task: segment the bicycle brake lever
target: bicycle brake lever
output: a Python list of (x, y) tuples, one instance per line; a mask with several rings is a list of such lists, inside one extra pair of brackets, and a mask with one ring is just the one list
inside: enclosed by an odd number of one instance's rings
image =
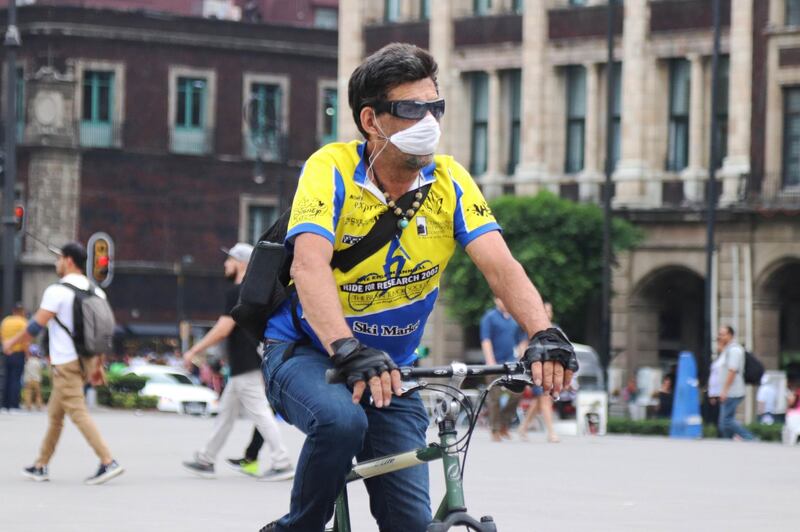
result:
[(522, 393), (526, 387), (532, 384), (532, 381), (528, 378), (523, 378), (514, 376), (510, 376), (499, 381), (498, 384), (504, 388), (514, 393)]
[(402, 386), (398, 395), (400, 397), (405, 397), (415, 392), (424, 388), (428, 384), (423, 381), (419, 382), (415, 381), (404, 381)]

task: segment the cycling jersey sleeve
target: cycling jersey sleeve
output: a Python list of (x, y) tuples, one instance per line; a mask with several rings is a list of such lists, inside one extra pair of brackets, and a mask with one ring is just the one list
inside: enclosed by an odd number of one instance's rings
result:
[(289, 221), (286, 242), (290, 247), (298, 235), (307, 232), (317, 234), (327, 239), (334, 245), (336, 226), (344, 197), (344, 185), (340, 174), (331, 158), (318, 152), (311, 157), (304, 166), (292, 206), (292, 213)]
[(488, 232), (500, 229), (487, 202), (471, 176), (461, 165), (452, 160), (451, 172), (456, 194), (456, 207), (454, 215), (454, 227), (455, 237), (461, 246), (465, 247), (476, 238)]

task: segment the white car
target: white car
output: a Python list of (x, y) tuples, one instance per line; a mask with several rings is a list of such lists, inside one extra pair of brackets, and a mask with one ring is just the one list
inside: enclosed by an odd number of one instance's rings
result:
[(159, 400), (157, 406), (159, 411), (199, 415), (216, 415), (219, 410), (219, 395), (214, 391), (197, 383), (189, 373), (172, 367), (156, 365), (143, 365), (136, 367), (130, 368), (124, 372), (131, 373), (148, 378), (145, 387), (140, 391), (141, 395), (157, 396)]

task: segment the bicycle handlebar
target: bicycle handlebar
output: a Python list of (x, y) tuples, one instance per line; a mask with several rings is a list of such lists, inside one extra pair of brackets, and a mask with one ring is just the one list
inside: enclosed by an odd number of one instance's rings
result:
[[(507, 375), (505, 376), (517, 375), (526, 373), (525, 365), (521, 362), (511, 362), (495, 365), (469, 365), (457, 362), (448, 366), (428, 367), (403, 367), (399, 368), (402, 380), (411, 380), (417, 378), (431, 378), (440, 377), (444, 378), (456, 376), (478, 376)], [(337, 370), (333, 369), (328, 369), (325, 374), (327, 383), (332, 383), (343, 382), (339, 378)]]

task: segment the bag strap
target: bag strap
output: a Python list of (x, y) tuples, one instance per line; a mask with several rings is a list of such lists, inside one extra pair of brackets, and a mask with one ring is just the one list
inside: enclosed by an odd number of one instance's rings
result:
[[(347, 249), (336, 251), (331, 262), (331, 268), (337, 268), (343, 272), (347, 272), (364, 260), (378, 251), (396, 235), (400, 234), (401, 230), (397, 225), (398, 218), (391, 209), (387, 209), (378, 219), (369, 232), (358, 242)], [(409, 191), (398, 199), (396, 203), (405, 213), (416, 200), (422, 206), (432, 185), (428, 184), (420, 188)], [(417, 200), (415, 196), (417, 192), (421, 192), (421, 198)]]
[(80, 299), (83, 297), (96, 295), (94, 288), (91, 284), (89, 289), (85, 290), (64, 281), (58, 283), (72, 290), (76, 296), (73, 302), (73, 326), (74, 332), (70, 332), (63, 322), (56, 315), (54, 318), (56, 322), (70, 337), (76, 350), (79, 354), (85, 351), (85, 346), (79, 344), (78, 338), (83, 337), (83, 320), (82, 313), (79, 317), (75, 311), (75, 303), (80, 303)]

